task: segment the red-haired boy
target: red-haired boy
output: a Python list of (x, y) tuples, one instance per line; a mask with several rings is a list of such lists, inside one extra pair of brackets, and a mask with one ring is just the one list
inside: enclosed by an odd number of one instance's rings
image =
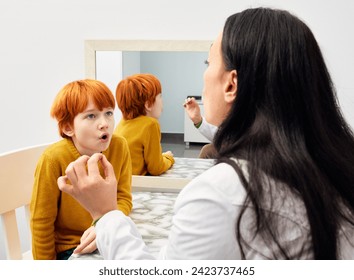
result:
[[(68, 194), (59, 191), (56, 180), (65, 173), (67, 166), (78, 158), (83, 155), (91, 156), (95, 153), (103, 153), (113, 166), (117, 180), (117, 208), (127, 215), (131, 212), (132, 205), (131, 184), (132, 169), (128, 145), (124, 138), (113, 135), (114, 125), (114, 115), (115, 101), (112, 93), (105, 84), (96, 80), (80, 80), (69, 83), (60, 90), (51, 108), (51, 114), (58, 122), (59, 132), (63, 139), (53, 144), (46, 149), (39, 160), (35, 174), (35, 179), (30, 208), (31, 212), (32, 249), (34, 259), (68, 259), (72, 253), (90, 253), (97, 249), (95, 241), (95, 230), (91, 225), (92, 219), (89, 213), (75, 200)], [(80, 245), (80, 238), (82, 243), (80, 247), (75, 251), (76, 247)], [(101, 169), (101, 175), (105, 172)]]
[(118, 106), (122, 113), (123, 117), (115, 129), (114, 134), (122, 136), (127, 140), (130, 150), (132, 162), (132, 171), (133, 175), (160, 175), (169, 169), (174, 163), (174, 158), (171, 150), (162, 154), (160, 126), (158, 120), (162, 112), (163, 107), (161, 89), (161, 85), (158, 79), (154, 75), (148, 74), (136, 74), (126, 78), (119, 82), (116, 91), (116, 98)]

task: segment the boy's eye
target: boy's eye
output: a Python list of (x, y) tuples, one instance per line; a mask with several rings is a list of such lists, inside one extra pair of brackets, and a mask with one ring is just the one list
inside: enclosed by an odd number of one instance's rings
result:
[(208, 66), (209, 66), (209, 62), (210, 61), (206, 60), (203, 62)]
[(113, 116), (114, 112), (113, 114), (113, 111), (107, 111), (106, 114), (108, 116)]

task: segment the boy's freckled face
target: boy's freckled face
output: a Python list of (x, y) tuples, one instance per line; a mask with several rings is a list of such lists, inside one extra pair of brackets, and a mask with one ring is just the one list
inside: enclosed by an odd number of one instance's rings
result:
[(74, 122), (72, 130), (71, 135), (69, 135), (72, 139), (77, 149), (81, 155), (86, 155), (91, 156), (92, 154), (104, 151), (108, 148), (111, 140), (114, 128), (115, 123), (113, 111), (113, 108), (105, 108), (101, 111), (90, 101), (88, 105), (84, 111), (80, 113), (74, 118)]

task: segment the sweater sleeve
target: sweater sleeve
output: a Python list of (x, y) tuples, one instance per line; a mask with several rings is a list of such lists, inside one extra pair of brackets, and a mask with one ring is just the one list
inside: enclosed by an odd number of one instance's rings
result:
[(157, 176), (165, 172), (172, 167), (175, 161), (173, 157), (162, 153), (161, 140), (161, 134), (159, 125), (157, 121), (150, 125), (147, 129), (147, 136), (145, 140), (144, 149), (144, 157), (147, 168), (148, 173), (152, 175)]
[(56, 259), (55, 244), (55, 223), (58, 211), (57, 207), (60, 196), (60, 192), (57, 186), (57, 178), (60, 176), (58, 168), (54, 168), (50, 157), (44, 153), (38, 163), (36, 168), (31, 203), (30, 205), (31, 215), (30, 223), (32, 235), (32, 251), (34, 259)]

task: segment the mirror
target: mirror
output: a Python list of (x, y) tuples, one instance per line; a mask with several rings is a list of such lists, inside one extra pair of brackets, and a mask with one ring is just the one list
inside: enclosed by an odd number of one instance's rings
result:
[[(208, 52), (211, 45), (212, 41), (173, 41), (121, 40), (90, 40), (85, 42), (85, 72), (87, 78), (95, 78), (103, 81), (109, 86), (113, 93), (118, 82), (123, 77), (139, 72), (144, 73), (151, 73), (157, 76), (161, 82), (162, 88), (164, 106), (164, 110), (160, 118), (161, 131), (164, 135), (169, 134), (178, 134), (182, 136), (188, 130), (188, 136), (191, 132), (196, 135), (191, 135), (194, 142), (206, 143), (208, 142), (193, 126), (189, 119), (186, 120), (184, 110), (182, 104), (185, 98), (189, 95), (201, 95), (203, 84), (203, 74), (206, 67), (204, 63), (208, 56)], [(116, 123), (122, 117), (119, 111), (116, 114)], [(186, 138), (184, 141), (189, 144)]]
[(177, 51), (186, 52), (190, 51), (201, 52), (208, 52), (211, 45), (213, 41), (199, 41), (159, 40), (85, 40), (85, 73), (86, 77), (94, 79), (96, 76), (96, 51)]

